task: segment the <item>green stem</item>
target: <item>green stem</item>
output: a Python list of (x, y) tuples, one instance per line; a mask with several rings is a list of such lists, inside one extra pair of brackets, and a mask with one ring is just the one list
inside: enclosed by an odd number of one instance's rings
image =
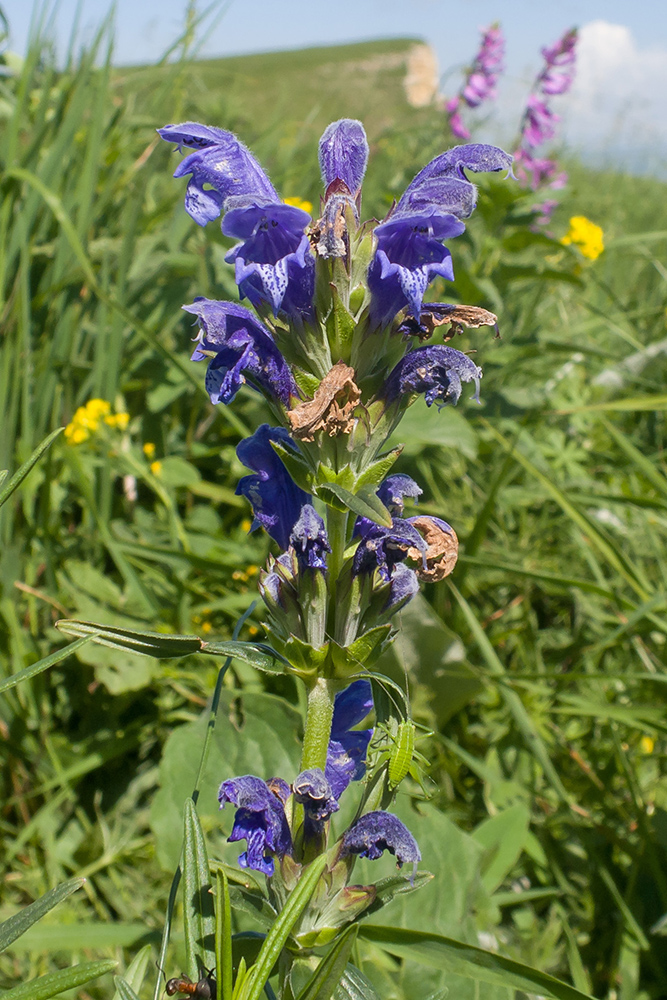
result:
[(308, 704), (303, 747), (301, 765), (301, 771), (311, 768), (325, 769), (328, 745), (330, 737), (336, 683), (332, 680), (319, 677), (313, 684), (308, 693)]
[(333, 595), (343, 561), (345, 551), (347, 544), (347, 531), (348, 513), (336, 510), (331, 507), (327, 507), (327, 533), (331, 551), (329, 555), (328, 564), (330, 587)]

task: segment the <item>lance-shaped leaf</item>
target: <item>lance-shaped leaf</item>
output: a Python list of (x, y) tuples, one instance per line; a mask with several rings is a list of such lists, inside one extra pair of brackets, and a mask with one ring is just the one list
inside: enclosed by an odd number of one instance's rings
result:
[(63, 633), (79, 637), (90, 636), (94, 642), (113, 648), (127, 650), (157, 658), (174, 658), (201, 651), (202, 641), (198, 636), (177, 635), (152, 632), (146, 632), (76, 620), (59, 620), (56, 624), (56, 628)]
[(8, 947), (55, 906), (81, 887), (85, 882), (85, 878), (74, 878), (56, 887), (0, 924), (0, 953)]
[(215, 919), (207, 850), (194, 803), (190, 797), (185, 803), (184, 820), (183, 875), (184, 929), (187, 971), (191, 979), (196, 983), (201, 968), (209, 969), (215, 967)]
[(4, 679), (0, 684), (0, 695), (20, 683), (35, 676), (65, 659), (93, 639), (93, 635), (87, 635), (76, 640), (76, 641)]
[(293, 928), (308, 904), (326, 864), (326, 856), (322, 855), (311, 863), (303, 873), (296, 887), (290, 894), (287, 902), (263, 943), (256, 962), (250, 971), (243, 988), (239, 992), (237, 1000), (259, 1000), (276, 962)]
[[(12, 477), (4, 488), (0, 489), (0, 507), (7, 501), (12, 494), (21, 484), (31, 470), (51, 444), (64, 428), (61, 427), (52, 432), (45, 440), (41, 442), (31, 455)], [(5, 470), (0, 476), (0, 486), (4, 481), (7, 473)]]
[(111, 971), (118, 965), (113, 959), (84, 963), (52, 973), (47, 974), (36, 979), (22, 983), (2, 994), (3, 1000), (47, 1000), (66, 991), (75, 989)]
[(354, 924), (347, 929), (336, 942), (318, 967), (312, 978), (300, 992), (296, 1000), (330, 1000), (343, 975), (358, 933), (358, 925)]
[(392, 527), (392, 518), (385, 506), (372, 489), (364, 488), (355, 494), (336, 483), (328, 483), (318, 486), (318, 495), (327, 502), (331, 504), (330, 493), (338, 500), (344, 509), (348, 509), (359, 516), (364, 517), (376, 523), (386, 527)]
[(433, 933), (372, 925), (361, 925), (360, 936), (376, 944), (393, 955), (489, 984), (560, 1000), (591, 1000), (586, 994), (548, 974), (493, 952), (486, 951), (472, 945)]
[(230, 640), (218, 642), (201, 642), (201, 651), (212, 655), (236, 658), (266, 673), (282, 673), (289, 664), (288, 660), (270, 646), (266, 644)]

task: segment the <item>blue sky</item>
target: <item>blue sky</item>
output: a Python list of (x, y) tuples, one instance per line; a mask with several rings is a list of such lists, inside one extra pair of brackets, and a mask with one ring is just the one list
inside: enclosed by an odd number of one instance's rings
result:
[[(572, 95), (559, 100), (558, 109), (563, 117), (563, 136), (570, 146), (587, 151), (592, 159), (614, 154), (632, 168), (652, 167), (667, 151), (667, 4), (642, 0), (632, 4), (622, 0), (475, 0), (227, 0), (218, 19), (202, 41), (201, 56), (220, 56), (394, 36), (414, 36), (426, 40), (437, 53), (445, 93), (452, 93), (458, 82), (456, 70), (470, 60), (476, 50), (479, 28), (499, 19), (506, 35), (506, 71), (500, 91), (498, 120), (516, 118), (527, 86), (540, 65), (539, 49), (573, 25), (583, 28), (579, 77)], [(121, 64), (151, 62), (159, 57), (177, 35), (184, 22), (185, 0), (116, 0), (116, 62)], [(24, 51), (29, 30), (30, 6), (25, 0), (4, 0), (11, 28), (11, 48)], [(108, 8), (107, 0), (80, 0), (82, 37), (88, 38)], [(71, 31), (77, 7), (76, 0), (60, 0), (53, 29), (63, 47)]]

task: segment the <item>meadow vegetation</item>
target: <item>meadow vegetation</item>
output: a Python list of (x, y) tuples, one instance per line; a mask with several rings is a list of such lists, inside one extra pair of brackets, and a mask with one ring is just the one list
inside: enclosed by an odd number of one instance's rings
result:
[[(454, 524), (464, 547), (451, 583), (429, 588), (402, 612), (403, 632), (382, 666), (400, 682), (407, 672), (415, 720), (435, 732), (422, 782), (403, 783), (397, 811), (409, 821), (439, 888), (395, 900), (384, 920), (478, 943), (570, 981), (582, 992), (625, 999), (664, 997), (667, 920), (667, 657), (667, 426), (667, 203), (664, 183), (571, 165), (569, 185), (547, 232), (534, 230), (531, 195), (500, 179), (481, 180), (478, 211), (455, 248), (456, 283), (432, 287), (430, 298), (484, 306), (499, 314), (500, 340), (483, 327), (455, 341), (484, 367), (481, 407), (468, 398), (441, 412), (418, 399), (400, 427), (401, 467), (426, 487), (421, 509)], [(259, 396), (244, 389), (232, 407), (210, 407), (200, 368), (186, 361), (191, 327), (179, 308), (196, 296), (237, 297), (223, 235), (199, 230), (182, 211), (182, 184), (169, 176), (178, 162), (154, 128), (191, 118), (233, 130), (256, 152), (281, 194), (318, 202), (320, 182), (314, 149), (325, 124), (342, 115), (363, 119), (372, 149), (364, 212), (380, 218), (421, 165), (451, 142), (437, 108), (409, 108), (401, 86), (409, 40), (193, 63), (188, 32), (161, 66), (115, 70), (106, 27), (93, 45), (58, 70), (50, 46), (36, 41), (23, 64), (6, 55), (0, 85), (0, 468), (14, 470), (53, 429), (70, 424), (0, 512), (0, 681), (64, 645), (53, 623), (64, 616), (160, 632), (228, 636), (255, 596), (257, 574), (269, 551), (265, 535), (247, 535), (250, 511), (234, 491), (242, 471), (234, 446), (264, 417)], [(180, 850), (182, 804), (189, 792), (218, 663), (206, 656), (160, 661), (90, 645), (0, 696), (3, 801), (0, 917), (6, 917), (65, 879), (84, 875), (86, 886), (3, 954), (0, 972), (5, 987), (79, 959), (119, 958), (124, 968), (141, 947), (159, 940), (170, 881)], [(235, 662), (225, 681), (219, 727), (199, 805), (200, 819), (221, 857), (234, 858), (223, 841), (231, 823), (214, 798), (222, 773), (244, 773), (253, 761), (297, 761), (301, 706), (294, 683)], [(425, 996), (446, 984), (457, 998), (509, 991), (442, 974), (368, 945), (359, 962), (385, 998)], [(594, 262), (560, 243), (572, 215), (585, 215), (604, 228), (605, 252)], [(242, 637), (263, 636), (259, 608), (244, 623)], [(92, 997), (108, 996), (108, 982), (86, 986)]]

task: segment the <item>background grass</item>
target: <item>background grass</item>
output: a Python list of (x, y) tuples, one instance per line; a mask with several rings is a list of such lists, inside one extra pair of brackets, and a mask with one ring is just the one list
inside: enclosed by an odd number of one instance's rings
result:
[[(410, 783), (399, 799), (452, 905), (435, 907), (429, 919), (445, 933), (478, 941), (559, 975), (598, 996), (662, 997), (667, 974), (661, 919), (667, 911), (667, 778), (664, 771), (667, 608), (665, 425), (667, 203), (664, 184), (569, 164), (570, 182), (550, 229), (560, 237), (570, 215), (584, 214), (604, 228), (607, 250), (593, 263), (529, 228), (531, 202), (509, 182), (482, 179), (478, 212), (453, 248), (457, 281), (432, 289), (432, 297), (483, 305), (499, 313), (502, 340), (476, 330), (460, 344), (484, 365), (483, 403), (435, 413), (418, 401), (400, 427), (401, 467), (425, 486), (423, 510), (448, 518), (464, 543), (453, 586), (432, 587), (403, 613), (403, 635), (383, 664), (400, 679), (407, 670), (416, 718), (438, 734), (429, 744), (428, 804)], [(169, 63), (149, 68), (113, 70), (107, 25), (93, 46), (58, 71), (48, 45), (37, 39), (24, 63), (2, 78), (0, 245), (0, 467), (14, 469), (52, 428), (69, 422), (78, 406), (97, 396), (131, 417), (126, 430), (104, 426), (77, 447), (60, 438), (0, 516), (0, 670), (8, 676), (63, 644), (52, 623), (60, 616), (226, 637), (255, 595), (255, 575), (267, 552), (266, 538), (246, 535), (248, 511), (233, 491), (241, 472), (234, 445), (265, 416), (249, 391), (227, 408), (209, 406), (201, 369), (187, 362), (190, 330), (179, 309), (196, 295), (236, 297), (224, 239), (215, 225), (201, 232), (182, 210), (183, 184), (170, 178), (179, 157), (153, 136), (156, 125), (193, 118), (233, 129), (255, 151), (284, 196), (320, 197), (315, 144), (327, 121), (345, 115), (363, 118), (372, 142), (363, 213), (380, 217), (418, 169), (450, 141), (437, 108), (410, 109), (401, 87), (410, 40), (191, 63), (192, 25)], [(161, 928), (181, 803), (190, 779), (187, 752), (197, 754), (197, 723), (212, 689), (217, 665), (201, 657), (164, 663), (86, 646), (70, 659), (6, 694), (1, 709), (3, 772), (1, 917), (73, 874), (87, 875), (86, 888), (0, 965), (6, 985), (69, 961), (72, 955), (129, 957)], [(296, 711), (275, 722), (275, 694), (298, 706), (295, 686), (236, 666), (228, 677), (226, 740), (214, 762), (265, 751), (249, 720), (274, 720), (282, 746), (299, 734)], [(416, 996), (417, 969), (374, 952), (366, 968), (386, 997)], [(222, 841), (213, 792), (201, 815), (222, 853)], [(422, 920), (429, 890), (415, 899)], [(242, 634), (261, 634), (256, 616)], [(431, 981), (420, 972), (419, 996)]]

